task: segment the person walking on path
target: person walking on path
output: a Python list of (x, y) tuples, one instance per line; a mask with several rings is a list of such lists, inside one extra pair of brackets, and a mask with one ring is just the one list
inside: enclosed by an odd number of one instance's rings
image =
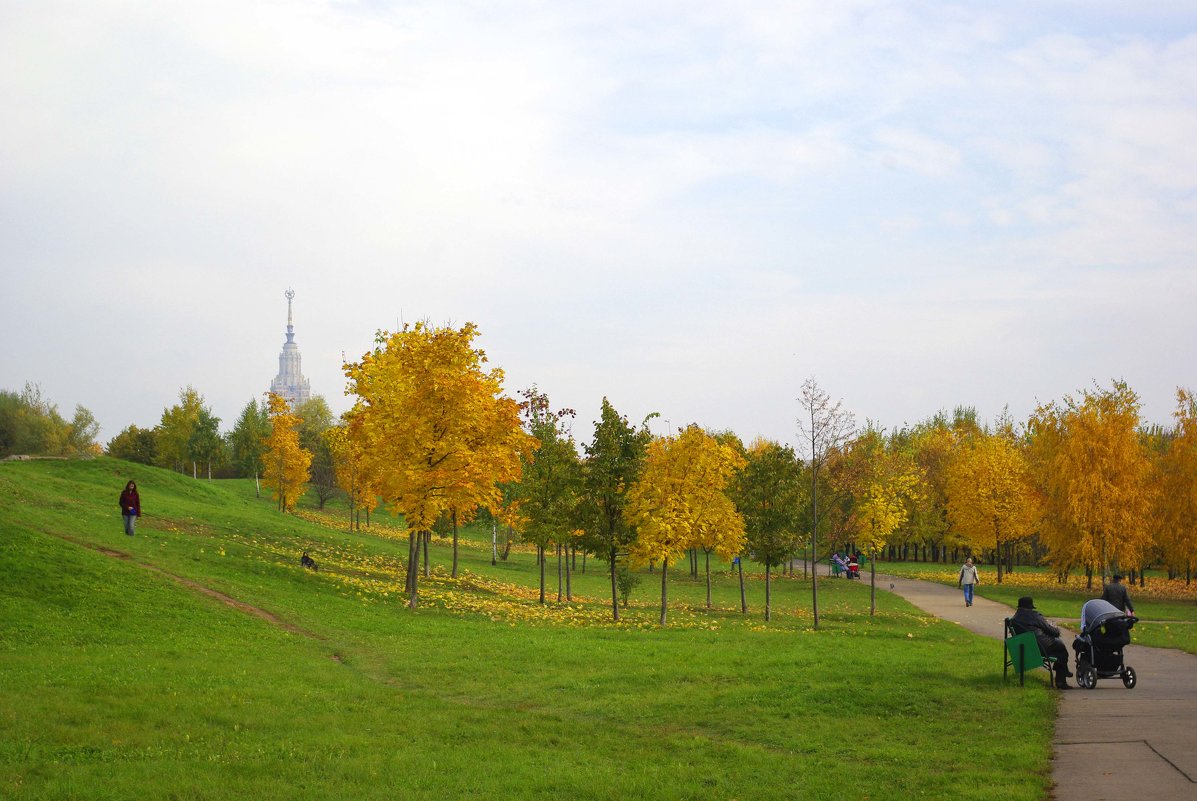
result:
[(130, 480), (119, 497), (119, 503), (124, 521), (125, 533), (129, 536), (134, 536), (136, 519), (141, 515), (139, 495), (134, 481)]
[(1121, 611), (1133, 615), (1134, 613), (1134, 607), (1130, 600), (1127, 587), (1121, 583), (1123, 576), (1116, 574), (1112, 577), (1112, 581), (1104, 587), (1101, 598), (1115, 606)]
[(1034, 608), (1032, 596), (1019, 597), (1017, 610), (1011, 620), (1012, 626), (1017, 633), (1034, 632), (1040, 650), (1044, 656), (1055, 657), (1055, 686), (1060, 689), (1071, 689), (1066, 680), (1072, 674), (1068, 667), (1069, 655), (1058, 628), (1049, 622)]
[(974, 586), (980, 582), (977, 571), (971, 558), (967, 558), (964, 564), (959, 571), (958, 584), (963, 590), (966, 606), (970, 608), (973, 604)]

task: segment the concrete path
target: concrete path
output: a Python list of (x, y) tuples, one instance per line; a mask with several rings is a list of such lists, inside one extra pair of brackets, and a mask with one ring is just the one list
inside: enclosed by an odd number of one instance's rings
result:
[[(1055, 801), (1197, 801), (1197, 657), (1180, 651), (1139, 646), (1132, 643), (1124, 652), (1125, 663), (1137, 671), (1137, 687), (1127, 691), (1119, 679), (1099, 680), (1095, 690), (1074, 689), (1062, 692), (1054, 739), (1053, 780)], [(972, 607), (965, 607), (962, 592), (942, 584), (877, 574), (877, 588), (889, 589), (923, 610), (982, 635), (1002, 639), (1004, 618), (1013, 614), (1012, 608), (977, 596)], [(1072, 632), (1064, 632), (1064, 639), (1071, 653)], [(994, 651), (995, 670), (1001, 669)]]

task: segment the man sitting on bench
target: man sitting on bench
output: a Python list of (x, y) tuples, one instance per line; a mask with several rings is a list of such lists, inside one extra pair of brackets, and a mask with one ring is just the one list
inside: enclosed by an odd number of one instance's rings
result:
[(1060, 637), (1059, 629), (1046, 620), (1034, 607), (1032, 597), (1025, 596), (1018, 599), (1018, 609), (1010, 621), (1015, 633), (1034, 632), (1041, 653), (1046, 657), (1055, 657), (1055, 686), (1060, 689), (1070, 689), (1066, 679), (1074, 674), (1068, 668), (1069, 657), (1067, 648)]

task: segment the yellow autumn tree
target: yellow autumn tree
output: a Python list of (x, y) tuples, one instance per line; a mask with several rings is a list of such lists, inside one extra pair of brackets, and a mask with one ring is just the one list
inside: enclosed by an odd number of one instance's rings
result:
[(1184, 572), (1187, 583), (1191, 581), (1194, 564), (1197, 563), (1197, 401), (1189, 390), (1177, 388), (1176, 426), (1160, 461), (1159, 480), (1160, 491), (1157, 497), (1159, 527), (1157, 533), (1160, 551), (1171, 573)]
[(849, 444), (832, 473), (844, 512), (844, 532), (869, 557), (871, 585), (871, 615), (876, 613), (876, 558), (896, 531), (908, 521), (912, 504), (922, 497), (919, 471), (909, 450), (889, 447), (881, 430), (870, 426)]
[(974, 551), (991, 550), (996, 554), (998, 584), (1003, 580), (1003, 561), (1008, 563), (1015, 543), (1033, 534), (1038, 520), (1037, 501), (1027, 462), (1012, 426), (1002, 421), (994, 432), (976, 431), (966, 437), (949, 462), (946, 473), (947, 511), (954, 530)]
[(332, 457), (337, 484), (345, 493), (349, 501), (349, 522), (351, 531), (356, 525), (360, 530), (360, 511), (365, 510), (369, 523), (369, 514), (378, 505), (378, 496), (366, 471), (365, 444), (362, 439), (360, 420), (351, 413), (345, 415), (341, 425), (331, 427), (324, 432)]
[(1077, 566), (1100, 573), (1103, 583), (1112, 567), (1139, 567), (1145, 562), (1151, 543), (1150, 515), (1154, 505), (1151, 462), (1139, 436), (1139, 397), (1123, 382), (1118, 381), (1108, 390), (1100, 388), (1083, 392), (1079, 398), (1066, 397), (1063, 402), (1040, 406), (1029, 421), (1033, 474), (1043, 502), (1045, 521), (1040, 533), (1049, 550), (1049, 560), (1061, 573)]
[(650, 443), (642, 474), (628, 492), (628, 501), (624, 513), (627, 522), (637, 530), (637, 536), (629, 551), (635, 564), (661, 563), (661, 626), (667, 623), (667, 579), (669, 563), (690, 549), (707, 543), (720, 556), (730, 559), (741, 552), (745, 542), (744, 523), (725, 490), (735, 474), (744, 464), (744, 459), (729, 445), (722, 444), (693, 424), (675, 438), (656, 439)]
[(262, 440), (267, 452), (263, 456), (263, 483), (270, 487), (281, 511), (290, 511), (298, 499), (306, 491), (312, 454), (300, 446), (299, 433), (300, 418), (292, 412), (289, 403), (277, 394), (268, 393), (268, 416), (270, 423), (270, 434)]
[(418, 605), (418, 549), (443, 513), (482, 506), (497, 512), (501, 503), (497, 482), (511, 482), (520, 476), (520, 455), (534, 448), (537, 441), (522, 431), (517, 402), (503, 395), (503, 370), (486, 368), (486, 354), (472, 344), (480, 332), (472, 322), (458, 329), (418, 323), (393, 334), (379, 333), (374, 350), (364, 355), (360, 362), (345, 365), (350, 391), (358, 397), (356, 416), (360, 417), (365, 470), (394, 513), (403, 515), (409, 538), (407, 589), (411, 609)]

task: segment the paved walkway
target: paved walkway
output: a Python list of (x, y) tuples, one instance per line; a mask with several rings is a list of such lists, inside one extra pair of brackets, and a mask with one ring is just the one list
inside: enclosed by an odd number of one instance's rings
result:
[[(1099, 680), (1095, 690), (1075, 689), (1063, 692), (1055, 729), (1053, 771), (1055, 801), (1197, 801), (1197, 657), (1179, 651), (1132, 645), (1125, 650), (1125, 662), (1137, 672), (1138, 684), (1133, 690), (1126, 690), (1119, 679)], [(877, 574), (877, 587), (892, 590), (919, 608), (980, 634), (1001, 640), (1004, 618), (1014, 613), (1010, 607), (976, 596), (973, 607), (965, 607), (961, 591), (941, 584)], [(1064, 632), (1064, 639), (1071, 652), (1072, 633)]]

